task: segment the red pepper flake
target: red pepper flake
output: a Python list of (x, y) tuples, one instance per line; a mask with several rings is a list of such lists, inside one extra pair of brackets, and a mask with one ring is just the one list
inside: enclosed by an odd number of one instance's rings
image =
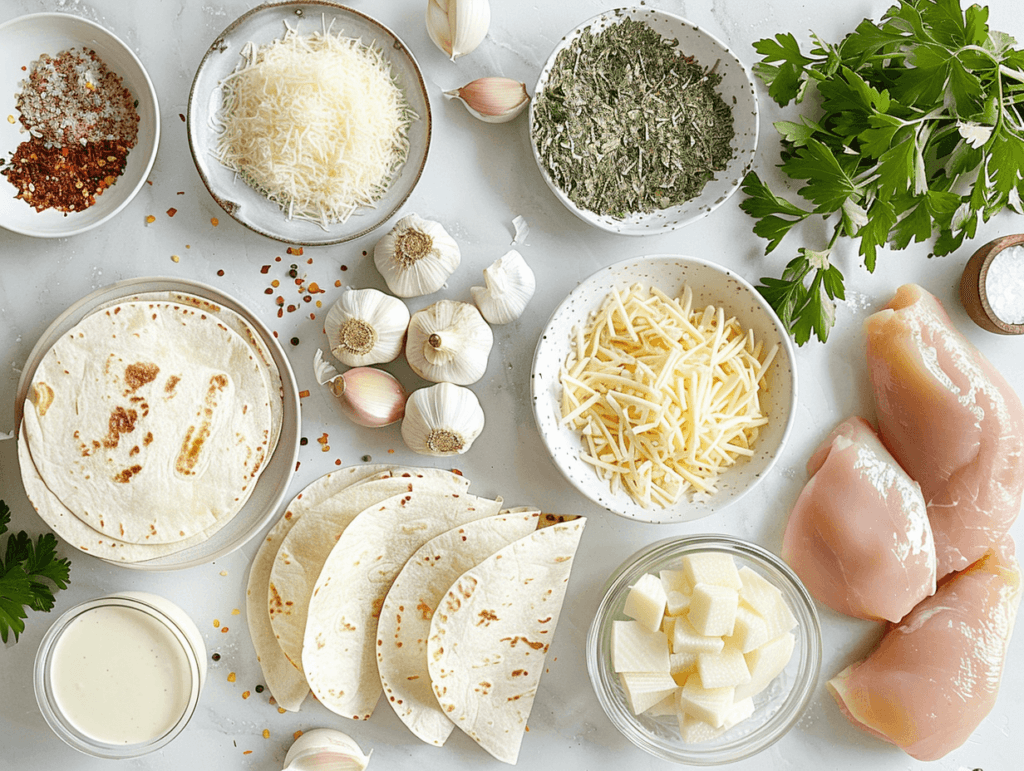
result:
[(282, 258), (280, 256), (276, 256), (275, 259), (276, 262), (281, 262)]
[(183, 191), (180, 191), (176, 192), (176, 195), (185, 195), (185, 192)]
[(348, 267), (345, 265), (341, 265), (340, 268), (341, 272), (342, 270), (343, 272), (348, 270)]
[(176, 208), (170, 207), (166, 212), (167, 216), (170, 217), (174, 217), (177, 212)]
[(223, 633), (227, 633), (229, 631), (229, 627), (225, 626), (221, 628), (221, 632)]
[(315, 317), (315, 313), (310, 313), (310, 318), (311, 320), (315, 320), (316, 316)]
[(297, 306), (293, 305), (288, 305), (287, 309), (289, 313), (290, 313), (294, 312), (297, 308)]
[(274, 338), (278, 338), (279, 336), (278, 332), (276, 330), (272, 333), (274, 337)]
[(151, 180), (147, 180), (147, 184), (151, 186), (153, 185), (153, 182)]
[(245, 700), (249, 698), (251, 694), (250, 691), (243, 691), (242, 696), (243, 700)]
[(145, 219), (146, 224), (152, 224), (156, 220), (155, 216), (151, 215), (147, 215)]
[(308, 291), (312, 294), (315, 294), (325, 292), (319, 286), (317, 282), (311, 282), (308, 287)]
[(252, 754), (253, 751), (251, 750), (247, 750), (243, 752), (243, 756), (244, 755)]
[(336, 280), (334, 283), (334, 286), (337, 287), (341, 287), (342, 284), (340, 280)]
[(270, 265), (265, 265), (261, 267), (261, 274), (267, 274), (269, 271), (271, 267)]
[(307, 260), (307, 264), (311, 264), (313, 263), (313, 259), (312, 258), (308, 258)]
[(308, 390), (303, 390), (299, 392), (299, 397), (302, 398), (306, 398), (310, 396), (310, 391)]
[(322, 448), (322, 452), (329, 452), (331, 448), (330, 447), (330, 446), (325, 444)]
[(322, 445), (326, 445), (326, 442), (327, 444), (329, 438), (327, 433), (326, 432), (316, 440)]
[(389, 449), (388, 452), (388, 454), (394, 454), (395, 452), (395, 450), (393, 449)]
[(235, 672), (231, 672), (227, 677), (227, 681), (232, 683), (236, 682), (237, 677)]
[(303, 297), (303, 301), (307, 303), (311, 302), (312, 298), (310, 295), (306, 295), (304, 296)]
[(178, 255), (171, 255), (171, 260), (176, 263), (177, 263), (181, 260), (180, 259)]
[(279, 308), (278, 311), (277, 316), (278, 318), (282, 318), (284, 314), (284, 312), (283, 308)]
[(213, 623), (214, 628), (218, 628), (220, 627), (220, 623), (219, 619), (215, 619), (214, 618)]
[[(294, 282), (296, 286), (302, 287), (303, 283), (304, 283), (304, 279), (300, 278), (295, 278)], [(289, 273), (294, 277), (295, 273), (296, 272), (292, 271)]]
[(298, 471), (301, 464), (300, 460), (296, 462), (295, 470), (296, 472)]
[(224, 270), (218, 270), (217, 273), (217, 275), (221, 277), (225, 275), (225, 274)]
[(179, 113), (179, 117), (183, 123), (184, 122), (186, 121), (184, 114)]
[(216, 227), (220, 224), (218, 218), (214, 217), (210, 219), (212, 227)]
[(303, 731), (301, 730), (296, 730), (293, 735), (293, 739), (296, 740), (303, 735)]
[(186, 244), (185, 247), (186, 249), (190, 249), (192, 247), (188, 244)]
[(340, 466), (342, 461), (341, 460), (340, 458), (335, 460), (335, 464), (336, 466)]
[(275, 298), (275, 303), (279, 306), (283, 306), (284, 304), (284, 300), (283, 296), (279, 296)]
[(295, 256), (299, 256), (303, 254), (303, 247), (287, 247), (287, 254)]
[(280, 285), (280, 281), (278, 279), (274, 279), (273, 281), (272, 279), (271, 286), (273, 287), (277, 287)]
[(277, 703), (275, 698), (273, 697), (275, 696), (270, 696), (268, 703), (271, 705), (273, 705)]
[(265, 294), (269, 295), (273, 294), (273, 289), (269, 287), (266, 289), (265, 290)]

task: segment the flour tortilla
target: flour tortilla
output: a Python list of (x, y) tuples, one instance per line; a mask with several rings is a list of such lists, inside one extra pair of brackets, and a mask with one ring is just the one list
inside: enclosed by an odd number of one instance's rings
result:
[(415, 491), (388, 499), (359, 514), (348, 526), (329, 556), (313, 590), (303, 647), (303, 663), (309, 687), (325, 707), (340, 715), (357, 719), (369, 719), (381, 692), (374, 651), (378, 616), (388, 590), (410, 556), (428, 540), (458, 525), (497, 514), (501, 507), (501, 500), (488, 500), (465, 494), (419, 494)]
[(240, 336), (215, 317), (192, 308), (161, 302), (123, 303), (88, 316), (58, 340), (39, 363), (23, 415), (29, 453), (48, 489), (69, 509), (94, 530), (129, 543), (174, 543), (195, 535), (239, 511), (250, 493), (269, 453), (271, 422), (267, 385), (252, 350)]
[(487, 558), (456, 581), (433, 616), (428, 644), (428, 670), (439, 706), (451, 721), (497, 759), (513, 765), (516, 761), (561, 608), (573, 560), (586, 521), (579, 519), (538, 530)]
[(427, 662), (427, 641), (434, 612), (454, 582), (464, 573), (494, 553), (534, 531), (539, 523), (539, 510), (527, 509), (514, 512), (506, 511), (496, 516), (469, 522), (433, 538), (411, 556), (387, 593), (377, 627), (377, 664), (386, 701), (415, 735), (427, 743), (441, 747), (455, 727), (441, 710), (431, 688)]
[(297, 522), (322, 501), (359, 482), (389, 470), (385, 465), (368, 465), (343, 468), (320, 477), (298, 494), (286, 507), (285, 512), (263, 540), (250, 568), (246, 594), (246, 614), (252, 642), (268, 688), (279, 706), (288, 711), (298, 711), (309, 690), (304, 676), (284, 655), (272, 630), (265, 600), (273, 561), (281, 543)]
[(284, 538), (273, 561), (266, 594), (266, 602), (272, 627), (280, 648), (301, 673), (303, 644), (311, 595), (329, 554), (348, 525), (364, 510), (393, 496), (414, 491), (424, 494), (459, 494), (468, 491), (469, 481), (461, 476), (442, 469), (401, 469), (388, 472), (334, 495), (311, 508), (298, 524)]

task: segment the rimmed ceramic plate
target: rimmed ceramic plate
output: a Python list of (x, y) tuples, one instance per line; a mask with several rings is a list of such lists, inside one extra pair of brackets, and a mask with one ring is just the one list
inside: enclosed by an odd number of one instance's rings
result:
[(105, 223), (126, 207), (145, 183), (156, 157), (160, 133), (159, 109), (156, 91), (142, 63), (130, 48), (112, 33), (92, 21), (64, 13), (39, 13), (19, 17), (0, 25), (0, 118), (0, 153), (6, 162), (29, 134), (23, 132), (15, 101), (28, 67), (43, 54), (55, 55), (72, 47), (93, 49), (112, 72), (117, 74), (138, 102), (137, 109), (140, 119), (136, 146), (129, 152), (124, 173), (96, 199), (96, 203), (87, 209), (66, 214), (51, 208), (40, 213), (23, 200), (16, 199), (17, 189), (6, 177), (0, 176), (0, 227), (34, 237), (55, 238), (76, 235)]
[[(685, 19), (663, 11), (645, 7), (612, 9), (588, 20), (565, 35), (552, 52), (541, 71), (530, 106), (531, 146), (535, 160), (545, 182), (562, 204), (583, 221), (604, 230), (624, 235), (638, 236), (656, 234), (674, 230), (707, 216), (734, 194), (752, 165), (758, 139), (758, 104), (750, 69), (718, 38)], [(717, 172), (697, 197), (680, 205), (647, 213), (635, 213), (620, 219), (583, 209), (573, 202), (550, 175), (540, 157), (534, 133), (534, 110), (539, 98), (547, 88), (548, 80), (558, 54), (587, 32), (597, 33), (624, 20), (631, 19), (644, 22), (666, 39), (677, 41), (677, 49), (707, 69), (712, 69), (723, 77), (718, 89), (727, 104), (732, 107), (735, 134), (732, 142), (733, 156), (723, 171)]]
[(157, 292), (182, 293), (198, 297), (235, 312), (263, 342), (280, 374), (283, 394), (283, 419), (279, 438), (273, 454), (264, 467), (252, 493), (240, 511), (222, 527), (200, 543), (178, 552), (140, 562), (103, 561), (139, 570), (171, 570), (189, 568), (208, 563), (239, 548), (256, 535), (274, 517), (286, 494), (294, 472), (299, 448), (301, 420), (297, 383), (287, 357), (277, 340), (257, 316), (237, 300), (211, 286), (198, 282), (160, 277), (150, 277), (121, 281), (93, 292), (72, 305), (53, 321), (34, 346), (22, 371), (17, 392), (15, 409), (16, 434), (21, 426), (24, 402), (38, 365), (57, 339), (94, 311), (115, 302), (124, 301), (141, 294)]
[[(267, 3), (248, 11), (229, 25), (213, 43), (200, 64), (193, 82), (189, 99), (187, 125), (191, 153), (201, 178), (215, 200), (232, 218), (253, 231), (283, 242), (313, 246), (344, 242), (360, 237), (380, 226), (395, 214), (414, 189), (426, 164), (431, 135), (431, 117), (428, 94), (420, 69), (411, 51), (393, 31), (362, 12), (328, 1)], [(221, 107), (222, 95), (220, 84), (239, 65), (241, 52), (246, 43), (265, 44), (282, 37), (286, 30), (285, 23), (305, 35), (328, 27), (349, 37), (360, 39), (364, 45), (376, 45), (390, 64), (393, 75), (418, 118), (409, 129), (409, 151), (406, 161), (393, 178), (386, 193), (373, 208), (360, 208), (346, 222), (330, 224), (326, 230), (316, 223), (288, 218), (279, 206), (242, 181), (234, 172), (221, 165), (214, 155), (217, 139), (213, 118)]]
[[(773, 467), (788, 438), (794, 420), (797, 391), (795, 353), (792, 342), (771, 307), (746, 280), (726, 268), (698, 258), (676, 255), (655, 255), (623, 261), (596, 272), (573, 290), (554, 312), (540, 338), (534, 356), (531, 379), (531, 393), (538, 430), (557, 468), (574, 487), (590, 500), (626, 518), (653, 523), (674, 523), (698, 519), (719, 512), (749, 493)], [(761, 405), (771, 422), (762, 428), (752, 456), (725, 471), (718, 480), (718, 492), (706, 502), (691, 502), (686, 495), (674, 506), (666, 508), (644, 508), (622, 490), (613, 495), (593, 467), (578, 458), (583, 445), (578, 431), (562, 424), (560, 370), (572, 348), (574, 327), (583, 326), (592, 312), (597, 311), (613, 288), (623, 290), (636, 283), (657, 287), (670, 296), (680, 296), (685, 285), (692, 289), (694, 309), (714, 305), (737, 319), (745, 329), (752, 329), (757, 340), (763, 340), (767, 350), (777, 343), (780, 349), (769, 369), (766, 390), (761, 396)]]

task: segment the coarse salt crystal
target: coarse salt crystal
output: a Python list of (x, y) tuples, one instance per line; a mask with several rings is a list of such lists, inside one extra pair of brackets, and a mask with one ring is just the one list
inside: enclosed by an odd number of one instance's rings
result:
[(1000, 251), (990, 263), (985, 282), (985, 291), (992, 310), (999, 319), (1008, 324), (1024, 324), (1024, 246), (1014, 245)]

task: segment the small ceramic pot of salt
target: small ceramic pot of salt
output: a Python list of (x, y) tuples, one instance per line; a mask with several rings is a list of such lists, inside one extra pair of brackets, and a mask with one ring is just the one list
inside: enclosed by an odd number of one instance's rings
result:
[(1024, 234), (1017, 234), (996, 239), (984, 245), (969, 259), (962, 276), (960, 290), (962, 304), (972, 320), (985, 330), (999, 334), (1010, 335), (1024, 334)]

